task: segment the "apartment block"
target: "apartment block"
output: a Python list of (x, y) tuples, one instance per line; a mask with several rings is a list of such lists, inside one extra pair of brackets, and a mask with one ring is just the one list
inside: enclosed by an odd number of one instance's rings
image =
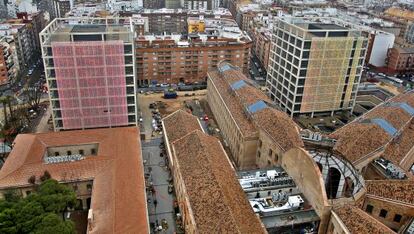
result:
[(308, 114), (312, 116), (316, 113), (333, 113), (337, 111), (351, 111), (354, 106), (358, 84), (359, 84), (367, 48), (368, 40), (360, 29), (354, 27), (348, 23), (331, 18), (280, 18), (276, 20), (273, 32), (271, 49), (268, 69), (267, 86), (270, 98), (276, 103), (287, 113), (292, 116), (299, 114)]
[(55, 19), (41, 32), (42, 53), (47, 81), (49, 88), (49, 97), (52, 109), (53, 124), (55, 131), (73, 129), (78, 129), (125, 126), (137, 124), (136, 110), (135, 61), (133, 33), (130, 20), (121, 18), (114, 19), (110, 18), (101, 19), (97, 17), (89, 21), (72, 19)]
[[(153, 35), (138, 36), (135, 41), (136, 47), (137, 77), (139, 85), (148, 85), (156, 83), (166, 83), (170, 84), (202, 82), (206, 80), (208, 70), (217, 67), (217, 64), (222, 61), (227, 61), (241, 68), (244, 73), (248, 74), (250, 56), (251, 42), (250, 37), (240, 30), (234, 20), (226, 19), (204, 19), (203, 27), (199, 27), (196, 32), (187, 35), (183, 34)], [(191, 22), (191, 16), (188, 21)]]
[(13, 39), (5, 37), (0, 37), (0, 85), (6, 84), (13, 81), (16, 77), (19, 71), (19, 69), (16, 51)]
[(398, 72), (413, 72), (414, 70), (414, 48), (405, 48), (395, 47), (388, 50), (387, 66), (391, 71)]
[(40, 44), (39, 33), (46, 27), (49, 22), (46, 18), (45, 13), (42, 11), (34, 13), (30, 13), (30, 14), (25, 12), (17, 13), (17, 17), (23, 23), (28, 25), (28, 28), (31, 32), (32, 39), (34, 42), (34, 53), (35, 55), (40, 54), (40, 49), (41, 51)]
[(71, 9), (70, 1), (68, 0), (53, 0), (53, 4), (54, 14), (55, 14), (57, 18), (64, 18), (66, 15)]
[(189, 17), (198, 17), (202, 16), (205, 18), (219, 18), (232, 19), (232, 15), (228, 10), (223, 8), (219, 8), (214, 10), (199, 10), (177, 9), (144, 9), (140, 11), (132, 13), (133, 12), (120, 12), (120, 15), (126, 17), (137, 17), (148, 18), (149, 32), (158, 35), (166, 33), (183, 33), (187, 32), (187, 21)]
[(220, 4), (220, 1), (218, 0), (184, 0), (184, 4), (183, 8), (185, 9), (192, 10), (213, 10), (219, 8)]
[(264, 29), (266, 30), (256, 30), (254, 31), (252, 36), (253, 42), (253, 49), (254, 53), (265, 69), (267, 69), (269, 63), (269, 59), (271, 40), (271, 34), (268, 30)]
[(9, 38), (13, 38), (15, 43), (18, 61), (20, 67), (24, 67), (28, 65), (33, 59), (35, 54), (35, 48), (36, 48), (35, 44), (34, 33), (32, 29), (32, 25), (23, 23), (23, 20), (19, 19), (11, 19), (3, 23), (0, 23), (0, 36), (4, 36)]

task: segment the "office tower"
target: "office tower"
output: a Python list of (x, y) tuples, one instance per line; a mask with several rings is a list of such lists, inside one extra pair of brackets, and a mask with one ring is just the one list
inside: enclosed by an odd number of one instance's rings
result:
[(46, 76), (49, 88), (49, 96), (52, 107), (53, 125), (55, 130), (79, 129), (136, 125), (137, 118), (135, 88), (135, 70), (132, 27), (129, 20), (120, 18), (116, 19), (107, 18), (103, 19), (95, 18), (90, 20), (70, 18), (71, 19), (54, 19), (41, 33), (41, 44)]
[(335, 111), (352, 110), (354, 105), (368, 43), (368, 39), (364, 36), (364, 32), (345, 22), (329, 18), (281, 18), (276, 20), (273, 32), (271, 49), (269, 61), (267, 83), (269, 95), (274, 102), (280, 105), (282, 109), (290, 115), (304, 114), (327, 113), (333, 114)]

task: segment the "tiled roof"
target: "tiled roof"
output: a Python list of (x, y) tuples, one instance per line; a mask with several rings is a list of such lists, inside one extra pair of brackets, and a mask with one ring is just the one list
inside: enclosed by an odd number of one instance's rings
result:
[[(384, 156), (394, 162), (400, 162), (405, 155), (413, 146), (414, 142), (407, 139), (411, 136), (410, 122), (412, 119), (410, 112), (414, 104), (414, 92), (408, 92), (397, 96), (386, 102), (374, 108), (359, 119), (348, 124), (331, 134), (331, 137), (337, 139), (337, 143), (335, 145), (335, 149), (353, 163), (368, 154), (382, 147), (389, 148), (387, 152)], [(395, 131), (399, 133), (396, 134), (389, 134)], [(390, 145), (387, 144), (391, 141)]]
[(341, 207), (335, 208), (334, 211), (338, 216), (351, 234), (371, 234), (375, 233), (388, 234), (394, 234), (394, 232), (386, 226), (365, 212), (355, 206), (350, 205), (346, 205)]
[(167, 133), (168, 138), (169, 142), (172, 142), (176, 140), (181, 138), (187, 134), (195, 130), (201, 130), (201, 127), (197, 117), (183, 110), (179, 110), (164, 118), (163, 120), (165, 128), (167, 128), (165, 132)]
[(395, 164), (395, 165), (399, 165), (401, 162), (407, 155), (414, 145), (414, 121), (411, 121), (411, 123), (405, 127), (400, 136), (395, 139), (388, 145), (387, 146), (384, 153), (382, 157), (389, 160)]
[[(13, 149), (0, 172), (0, 188), (21, 187), (32, 186), (27, 181), (33, 174), (38, 178), (47, 170), (54, 179), (63, 182), (69, 182), (75, 180), (93, 180), (93, 186), (91, 204), (94, 216), (93, 221), (88, 228), (90, 233), (148, 233), (148, 223), (145, 193), (145, 188), (139, 136), (139, 131), (135, 126), (125, 128), (100, 129), (76, 131), (69, 131), (34, 134), (22, 134), (17, 136)], [(84, 160), (51, 164), (42, 163), (47, 147), (53, 147), (69, 145), (91, 144), (99, 143), (99, 148), (96, 156), (86, 156)]]
[(334, 149), (340, 153), (346, 158), (353, 163), (360, 159), (364, 156), (376, 150), (386, 144), (391, 138), (382, 128), (377, 125), (373, 124), (357, 123), (351, 123), (341, 128), (330, 135), (333, 138), (337, 139)]
[[(265, 108), (259, 108), (258, 112), (251, 113), (253, 121), (250, 121), (246, 113), (249, 107), (261, 101), (265, 103), (271, 103), (271, 100), (262, 92), (257, 88), (250, 84), (252, 82), (239, 70), (234, 68), (232, 69), (228, 69), (220, 73), (216, 72), (209, 72), (209, 75), (217, 88), (220, 88), (220, 94), (226, 102), (229, 102), (229, 98), (237, 103), (239, 115), (237, 117), (237, 123), (248, 121), (249, 123), (262, 129), (285, 151), (287, 151), (293, 147), (302, 147), (303, 143), (297, 130), (296, 124), (283, 112), (277, 110), (269, 106)], [(236, 90), (230, 91), (231, 85), (240, 81), (241, 80), (245, 81), (246, 85)], [(225, 66), (228, 64), (225, 63), (220, 66)], [(234, 92), (236, 94), (231, 94), (230, 92)]]
[(241, 187), (236, 178), (236, 175), (218, 139), (203, 133), (198, 130), (196, 130), (173, 143), (175, 155), (180, 173), (182, 177), (195, 221), (196, 228), (198, 233), (265, 233), (259, 219), (254, 213)]
[(213, 81), (215, 86), (223, 99), (224, 102), (227, 107), (235, 120), (241, 132), (245, 137), (249, 137), (257, 135), (257, 130), (251, 121), (247, 119), (244, 112), (244, 108), (242, 105), (230, 92), (228, 83), (220, 77), (220, 72), (216, 71), (209, 71), (209, 76)]
[(367, 119), (381, 118), (385, 120), (394, 127), (394, 128), (399, 129), (404, 126), (405, 123), (410, 120), (411, 116), (401, 108), (394, 106), (379, 106), (366, 114), (365, 117)]
[(410, 180), (367, 180), (366, 185), (367, 195), (370, 195), (383, 198), (392, 200), (398, 202), (408, 203), (409, 204), (414, 205), (414, 194), (413, 196), (414, 188), (414, 181)]
[[(292, 127), (295, 125), (290, 117), (283, 113), (272, 108), (266, 108), (254, 114), (254, 118), (257, 123), (257, 125), (261, 127), (264, 131), (268, 132), (270, 137), (274, 139), (277, 143), (284, 151), (288, 151), (290, 149), (294, 147), (303, 147), (303, 142), (300, 137), (296, 130)], [(274, 121), (275, 118), (278, 121)]]

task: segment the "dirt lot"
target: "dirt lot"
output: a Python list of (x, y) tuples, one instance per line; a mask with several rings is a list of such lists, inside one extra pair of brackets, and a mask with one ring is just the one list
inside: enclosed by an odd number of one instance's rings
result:
[(143, 123), (144, 130), (147, 136), (151, 135), (152, 129), (152, 115), (151, 111), (152, 111), (149, 107), (150, 104), (156, 102), (163, 102), (163, 107), (158, 108), (162, 116), (163, 117), (179, 109), (183, 109), (185, 105), (183, 101), (195, 99), (201, 100), (205, 100), (207, 91), (205, 90), (199, 90), (201, 91), (178, 92), (178, 98), (174, 99), (164, 99), (162, 93), (148, 94), (149, 95), (142, 94), (138, 94), (138, 111), (139, 115), (143, 118)]

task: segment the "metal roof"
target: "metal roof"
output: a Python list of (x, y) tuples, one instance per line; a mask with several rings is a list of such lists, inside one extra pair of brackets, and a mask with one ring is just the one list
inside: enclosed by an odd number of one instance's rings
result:
[(246, 82), (244, 80), (241, 80), (237, 81), (233, 83), (230, 85), (233, 90), (237, 90), (241, 88), (246, 85)]
[(374, 123), (380, 127), (384, 130), (390, 135), (393, 136), (397, 133), (397, 129), (392, 126), (389, 122), (384, 119), (380, 118), (374, 118), (376, 119), (371, 119), (371, 122)]
[(248, 106), (247, 108), (250, 113), (254, 113), (263, 109), (267, 107), (267, 104), (262, 100), (260, 100), (255, 103)]

